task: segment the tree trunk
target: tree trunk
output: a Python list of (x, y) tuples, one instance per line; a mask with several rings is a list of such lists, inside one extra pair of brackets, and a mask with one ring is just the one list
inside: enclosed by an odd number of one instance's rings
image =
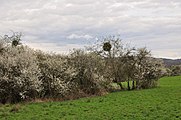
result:
[(128, 90), (130, 90), (129, 77), (127, 83)]
[(132, 86), (132, 90), (136, 89), (135, 88), (135, 81), (133, 79)]
[(124, 90), (124, 86), (123, 88), (121, 81), (119, 84), (121, 88), (121, 90)]

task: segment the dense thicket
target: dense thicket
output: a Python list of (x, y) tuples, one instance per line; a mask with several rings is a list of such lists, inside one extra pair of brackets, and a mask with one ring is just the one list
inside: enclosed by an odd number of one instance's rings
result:
[[(68, 55), (48, 54), (41, 51), (36, 51), (20, 44), (20, 35), (15, 33), (12, 37), (4, 36), (0, 41), (0, 102), (5, 103), (9, 102), (11, 103), (18, 102), (24, 100), (41, 99), (45, 98), (58, 99), (72, 99), (81, 97), (85, 96), (102, 94), (116, 89), (121, 90), (141, 89), (146, 88), (155, 87), (156, 83), (162, 72), (162, 61), (156, 60), (152, 58), (150, 52), (145, 48), (137, 49), (126, 46), (122, 44), (120, 39), (115, 37), (109, 37), (104, 39), (98, 43), (83, 50), (74, 50)], [(128, 87), (124, 87), (122, 82), (127, 82)], [(118, 85), (118, 87), (113, 86), (113, 83)], [(130, 82), (133, 82), (131, 87)]]

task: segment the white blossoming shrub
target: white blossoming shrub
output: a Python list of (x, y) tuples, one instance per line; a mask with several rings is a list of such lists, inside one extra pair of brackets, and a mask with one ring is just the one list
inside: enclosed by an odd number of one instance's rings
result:
[(41, 53), (42, 52), (37, 52), (38, 59), (39, 63), (39, 68), (41, 69), (42, 77), (41, 77), (43, 84), (44, 88), (43, 90), (42, 97), (51, 98), (61, 98), (65, 96), (71, 92), (76, 86), (73, 82), (77, 73), (75, 69), (70, 65), (68, 63), (66, 58), (64, 58), (61, 56), (53, 54), (53, 55)]
[[(108, 49), (103, 46), (105, 41), (99, 45), (85, 50), (74, 50), (73, 52), (66, 56), (55, 54), (47, 54), (40, 51), (36, 51), (22, 45), (21, 44), (21, 34), (15, 34), (12, 36), (6, 36), (0, 40), (0, 103), (5, 103), (9, 102), (11, 103), (18, 102), (23, 100), (42, 99), (46, 98), (55, 99), (73, 99), (93, 95), (98, 95), (103, 94), (108, 91), (115, 91), (125, 89), (121, 82), (126, 82), (128, 83), (132, 81), (132, 89), (142, 89), (148, 88), (155, 87), (158, 79), (161, 75), (163, 69), (162, 62), (163, 61), (155, 60), (151, 57), (150, 51), (145, 48), (138, 49), (132, 48), (127, 48), (123, 46), (120, 40), (114, 37), (110, 39), (106, 39), (106, 43), (109, 48)], [(172, 70), (174, 74), (180, 72), (180, 67), (176, 67)], [(127, 89), (131, 90), (129, 83)]]
[(144, 69), (145, 69), (143, 73), (142, 74), (143, 79), (142, 80), (140, 83), (141, 84), (141, 88), (145, 88), (143, 89), (148, 88), (155, 87), (157, 84), (157, 80), (160, 78), (161, 74), (160, 75), (161, 71), (161, 63), (159, 61), (152, 59), (148, 59), (145, 63)]
[(71, 53), (70, 58), (71, 65), (75, 67), (77, 71), (77, 75), (75, 81), (77, 84), (80, 90), (87, 94), (100, 94), (105, 90), (104, 88), (106, 85), (107, 80), (104, 75), (104, 61), (101, 57), (94, 53), (87, 53), (83, 50), (75, 50)]
[(161, 77), (162, 69), (163, 65), (162, 60), (152, 58), (150, 52), (145, 48), (143, 48), (138, 50), (138, 53), (136, 57), (137, 57), (137, 64), (135, 64), (135, 69), (136, 71), (134, 73), (134, 77), (136, 80), (137, 85), (136, 83), (137, 90), (138, 89), (142, 89), (151, 88), (157, 86), (157, 80)]
[(30, 49), (26, 47), (20, 46), (14, 47), (6, 46), (0, 54), (0, 102), (4, 103), (9, 102), (16, 102), (20, 101), (24, 99), (29, 99), (37, 97), (40, 92), (41, 92), (42, 88), (41, 84), (42, 84), (41, 80), (39, 80), (40, 75), (40, 70), (37, 63), (36, 58), (33, 51)]

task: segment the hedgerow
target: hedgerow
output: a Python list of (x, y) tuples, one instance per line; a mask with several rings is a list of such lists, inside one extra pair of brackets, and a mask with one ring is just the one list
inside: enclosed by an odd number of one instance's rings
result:
[[(133, 89), (143, 89), (153, 87), (155, 87), (158, 79), (161, 75), (162, 61), (152, 59), (150, 52), (146, 48), (138, 49), (128, 47), (123, 45), (119, 38), (111, 37), (105, 39), (99, 43), (86, 49), (82, 50), (78, 49), (71, 52), (67, 55), (51, 54), (45, 53), (41, 51), (36, 51), (28, 47), (21, 44), (21, 35), (15, 33), (12, 37), (6, 36), (0, 40), (0, 103), (13, 103), (23, 101), (38, 99), (43, 99), (47, 98), (52, 99), (73, 99), (85, 96), (96, 95), (100, 95), (110, 91), (126, 89), (130, 90)], [(127, 89), (122, 84), (122, 82), (127, 82)], [(132, 87), (130, 86), (130, 82), (132, 82)], [(113, 87), (113, 83), (115, 87)]]

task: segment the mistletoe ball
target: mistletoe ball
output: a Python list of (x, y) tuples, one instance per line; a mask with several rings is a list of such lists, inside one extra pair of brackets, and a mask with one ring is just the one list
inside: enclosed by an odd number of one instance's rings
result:
[(110, 42), (105, 42), (103, 45), (103, 50), (106, 51), (110, 51), (112, 46), (111, 46)]

